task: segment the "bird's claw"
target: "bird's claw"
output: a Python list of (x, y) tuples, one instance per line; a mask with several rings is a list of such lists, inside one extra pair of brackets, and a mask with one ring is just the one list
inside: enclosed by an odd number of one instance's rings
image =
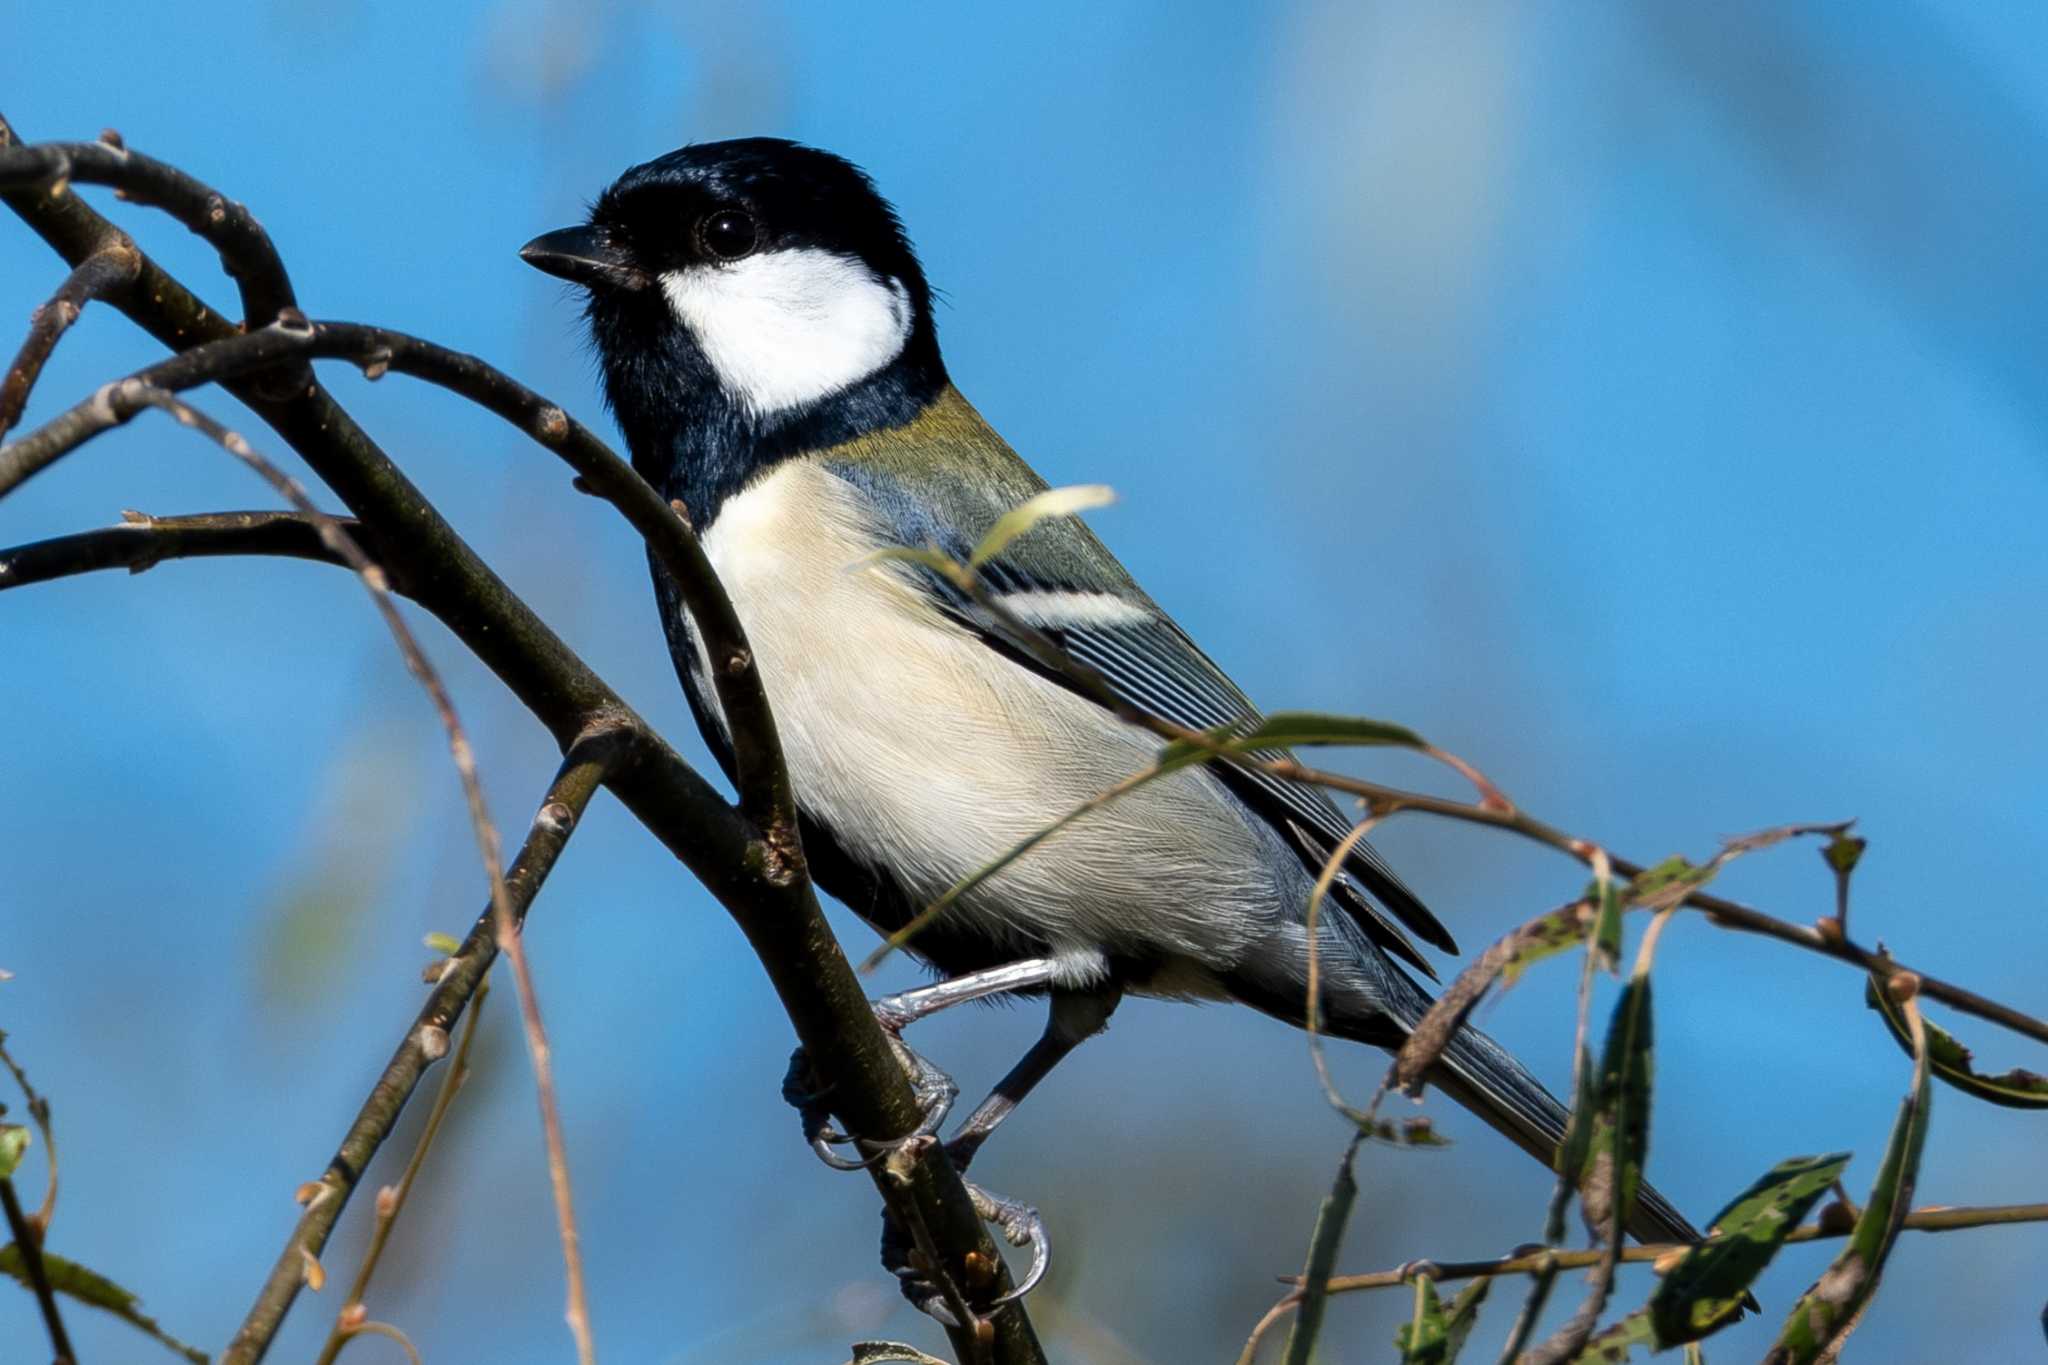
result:
[(1024, 1276), (1011, 1290), (991, 1301), (992, 1308), (1021, 1298), (1035, 1289), (1044, 1278), (1049, 1267), (1050, 1255), (1049, 1235), (1043, 1218), (1034, 1206), (997, 1196), (975, 1184), (963, 1181), (979, 1215), (987, 1222), (999, 1229), (1010, 1244), (1020, 1248), (1028, 1246), (1032, 1249), (1031, 1263)]
[[(1032, 1248), (1032, 1260), (1022, 1279), (1011, 1290), (987, 1302), (989, 1312), (1032, 1292), (1044, 1279), (1050, 1263), (1050, 1241), (1045, 1222), (1034, 1206), (993, 1194), (972, 1182), (963, 1181), (978, 1216), (997, 1229), (1012, 1246)], [(913, 1243), (895, 1219), (885, 1209), (882, 1254), (883, 1266), (899, 1278), (905, 1298), (921, 1311), (946, 1325), (957, 1326), (947, 1297), (926, 1268), (913, 1258)]]
[[(899, 1039), (900, 1024), (877, 1010), (885, 1035), (910, 1079), (921, 1117), (918, 1127), (905, 1137), (883, 1140), (869, 1139), (846, 1133), (832, 1123), (825, 1101), (829, 1088), (820, 1085), (803, 1047), (794, 1052), (782, 1086), (783, 1099), (799, 1111), (805, 1138), (822, 1162), (837, 1171), (863, 1170), (910, 1141), (931, 1136), (943, 1125), (960, 1092), (948, 1074)], [(863, 1154), (857, 1157), (841, 1156), (834, 1147), (854, 1146)]]

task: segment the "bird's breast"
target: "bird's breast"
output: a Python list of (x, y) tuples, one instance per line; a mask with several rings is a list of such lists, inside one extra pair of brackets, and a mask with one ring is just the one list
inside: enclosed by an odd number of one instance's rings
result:
[[(1151, 764), (1158, 742), (1087, 700), (1015, 663), (938, 610), (898, 564), (863, 562), (889, 542), (862, 491), (815, 463), (790, 460), (727, 500), (702, 541), (747, 632), (769, 697), (800, 804), (857, 860), (891, 875), (916, 899), (928, 900), (1081, 803)], [(1024, 951), (1162, 951), (1216, 968), (1226, 968), (1272, 919), (1281, 894), (1271, 838), (1208, 773), (1192, 769), (1155, 782), (1067, 827), (949, 910)], [(699, 686), (718, 724), (715, 697)], [(699, 679), (709, 674), (699, 641)]]

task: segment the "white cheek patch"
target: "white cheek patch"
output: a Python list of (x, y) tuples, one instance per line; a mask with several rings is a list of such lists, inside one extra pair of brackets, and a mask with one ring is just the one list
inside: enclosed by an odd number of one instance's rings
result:
[(860, 260), (817, 249), (763, 252), (729, 264), (696, 266), (663, 274), (661, 284), (674, 313), (691, 331), (728, 392), (757, 417), (783, 411), (842, 389), (886, 366), (901, 352), (914, 323), (908, 292), (898, 279), (880, 279)]

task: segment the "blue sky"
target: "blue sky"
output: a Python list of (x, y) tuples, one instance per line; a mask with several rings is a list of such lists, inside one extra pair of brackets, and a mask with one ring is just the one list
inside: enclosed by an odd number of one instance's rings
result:
[[(1780, 821), (1862, 817), (1855, 931), (1918, 964), (2040, 1013), (2041, 678), (2048, 669), (2048, 409), (2038, 233), (2048, 198), (2048, 22), (2029, 5), (1645, 7), (1081, 5), (947, 12), (900, 6), (533, 4), (29, 7), (0, 56), (4, 111), (28, 137), (88, 138), (106, 125), (249, 203), (282, 249), (309, 313), (397, 326), (488, 357), (607, 430), (567, 292), (517, 262), (519, 243), (570, 220), (622, 168), (686, 141), (754, 132), (800, 137), (860, 160), (899, 205), (945, 298), (939, 332), (960, 387), (1053, 482), (1111, 482), (1122, 501), (1093, 520), (1154, 594), (1264, 703), (1395, 717), (1481, 764), (1532, 812), (1644, 861)], [(433, 717), (348, 580), (314, 565), (204, 562), (0, 596), (11, 808), (0, 856), (0, 1023), (57, 1106), (66, 1183), (52, 1244), (137, 1288), (169, 1328), (211, 1346), (227, 1338), (290, 1224), (292, 1187), (317, 1172), (417, 1001), (421, 934), (465, 926), (481, 890)], [(775, 1091), (791, 1038), (740, 938), (702, 891), (602, 797), (541, 900), (530, 936), (560, 1066), (601, 1350), (617, 1361), (822, 1360), (875, 1332), (934, 1342), (873, 1269), (873, 1196), (809, 1163)], [(1316, 1092), (1301, 1036), (1246, 1012), (1135, 1003), (1061, 1071), (976, 1166), (992, 1185), (1036, 1199), (1064, 1240), (1040, 1327), (1071, 1358), (1210, 1359), (1232, 1351), (1299, 1252), (1344, 1134)], [(1906, 1073), (1848, 971), (1683, 919), (1662, 947), (1654, 1178), (1698, 1219), (1782, 1156), (1853, 1148), (1850, 1189), (1867, 1187)], [(429, 390), (336, 370), (329, 381), (479, 549), (637, 706), (700, 759), (630, 534), (512, 431)], [(527, 1071), (500, 991), (479, 1068), (371, 1304), (439, 1358), (560, 1359), (559, 1276)], [(1548, 1181), (1439, 1101), (1451, 1153), (1372, 1153), (1346, 1266), (1485, 1254), (1535, 1235)], [(1875, 1359), (2035, 1350), (2048, 1238), (2010, 1229), (1904, 1243), (1860, 1348)], [(189, 434), (147, 419), (75, 456), (0, 505), (0, 541), (15, 543), (147, 512), (268, 505), (260, 484)], [(1463, 829), (1396, 821), (1379, 842), (1469, 949), (1574, 893), (1583, 874), (1555, 856)], [(2039, 1200), (2040, 1120), (1938, 1096), (1922, 1202)], [(473, 731), (498, 817), (519, 826), (553, 767), (540, 729), (430, 621), (421, 628)], [(154, 352), (123, 320), (94, 313), (62, 345), (29, 416), (39, 421)], [(1567, 1070), (1571, 971), (1529, 979), (1483, 1019), (1556, 1084)], [(929, 1050), (976, 1092), (1036, 1033), (1029, 1009), (934, 1021)], [(1810, 849), (1789, 848), (1731, 869), (1730, 893), (1802, 922), (1826, 911), (1830, 885)], [(0, 223), (0, 316), (23, 321), (61, 272), (12, 218)], [(147, 248), (218, 303), (232, 297), (207, 250), (158, 217), (112, 205)], [(1383, 1296), (1332, 1312), (1333, 1358), (1382, 1358), (1405, 1304)], [(1719, 1349), (1754, 1354), (1826, 1257), (1789, 1251), (1760, 1287), (1767, 1313)], [(1950, 1017), (1991, 1066), (2042, 1064), (2018, 1044)], [(76, 1313), (89, 1358), (135, 1357), (123, 1330)], [(304, 1301), (281, 1358), (307, 1355), (334, 1303)], [(0, 1344), (36, 1341), (28, 1297), (0, 1294)], [(225, 398), (208, 397), (273, 455), (287, 452)], [(362, 1242), (353, 1214), (329, 1261), (346, 1268)], [(1341, 1058), (1347, 1085), (1370, 1086), (1376, 1059)], [(1374, 758), (1370, 772), (1435, 783), (1425, 769)]]

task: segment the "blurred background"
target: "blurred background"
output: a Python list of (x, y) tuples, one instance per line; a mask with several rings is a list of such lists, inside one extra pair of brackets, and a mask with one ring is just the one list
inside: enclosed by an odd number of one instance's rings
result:
[[(982, 7), (513, 3), (12, 6), (0, 66), (4, 110), (28, 140), (122, 134), (249, 203), (280, 246), (312, 315), (385, 323), (485, 355), (609, 433), (571, 296), (514, 255), (532, 234), (569, 223), (621, 169), (687, 141), (772, 132), (850, 155), (897, 201), (945, 298), (940, 333), (960, 387), (1052, 482), (1108, 481), (1123, 500), (1092, 520), (1163, 603), (1264, 703), (1394, 717), (1476, 761), (1533, 813), (1645, 861), (1781, 821), (1862, 817), (1854, 932), (1994, 997), (2041, 1013), (2048, 571), (2048, 14), (2026, 4), (1538, 6), (1273, 3)], [(292, 1188), (318, 1173), (421, 998), (422, 934), (463, 931), (483, 900), (459, 792), (431, 711), (347, 576), (300, 563), (196, 561), (0, 596), (6, 807), (0, 851), (0, 1028), (55, 1106), (65, 1186), (50, 1245), (133, 1287), (170, 1331), (218, 1349), (292, 1226)], [(558, 1065), (600, 1351), (614, 1362), (838, 1362), (867, 1335), (944, 1346), (875, 1266), (876, 1198), (810, 1159), (777, 1092), (792, 1035), (728, 918), (610, 798), (601, 796), (537, 905), (529, 935)], [(1053, 1281), (1031, 1302), (1058, 1360), (1229, 1360), (1300, 1256), (1347, 1131), (1318, 1094), (1302, 1036), (1245, 1011), (1135, 1002), (1058, 1073), (976, 1164), (978, 1177), (1041, 1205), (1058, 1240)], [(1849, 1189), (1866, 1191), (1909, 1070), (1849, 970), (1686, 917), (1663, 940), (1652, 1177), (1699, 1221), (1781, 1157), (1853, 1148)], [(709, 768), (672, 676), (635, 538), (538, 447), (438, 391), (330, 367), (327, 380), (475, 545), (632, 703)], [(437, 1361), (569, 1358), (541, 1141), (509, 988), (490, 998), (477, 1064), (369, 1302)], [(1538, 1235), (1549, 1179), (1454, 1107), (1432, 1100), (1451, 1151), (1367, 1151), (1344, 1268), (1488, 1255)], [(2039, 1352), (2048, 1229), (1905, 1236), (1852, 1359), (2014, 1358)], [(247, 472), (190, 434), (148, 416), (64, 462), (0, 506), (0, 543), (159, 514), (273, 505)], [(1539, 848), (1415, 818), (1378, 840), (1468, 949), (1576, 893), (1583, 870)], [(2042, 1200), (2042, 1119), (1938, 1094), (1920, 1203)], [(420, 626), (474, 733), (496, 816), (516, 838), (556, 762), (543, 731), (431, 619)], [(158, 352), (112, 310), (93, 309), (57, 353), (28, 416), (32, 425)], [(1573, 965), (1545, 966), (1482, 1017), (1558, 1089), (1567, 1081)], [(922, 1027), (918, 1042), (978, 1096), (1037, 1033), (1036, 1009), (965, 1011)], [(1738, 862), (1727, 892), (1800, 922), (1829, 911), (1832, 884), (1809, 845)], [(0, 215), (0, 346), (8, 350), (63, 269), (16, 219)], [(1790, 1248), (1757, 1288), (1767, 1310), (1707, 1350), (1754, 1358), (1832, 1251)], [(234, 299), (210, 252), (165, 219), (87, 192), (216, 305)], [(1409, 1296), (1383, 1292), (1333, 1307), (1326, 1359), (1387, 1360)], [(418, 1103), (325, 1257), (344, 1283), (362, 1247), (371, 1188), (395, 1178), (426, 1106)], [(87, 1360), (152, 1358), (124, 1326), (74, 1307), (71, 1327)], [(43, 1350), (32, 1299), (0, 1285), (0, 1357)], [(273, 1359), (309, 1359), (340, 1297), (303, 1297)], [(2043, 1058), (1982, 1025), (1944, 1014), (1992, 1070)], [(1498, 1292), (1474, 1349), (1497, 1351), (1520, 1286)], [(199, 396), (287, 463), (290, 452), (225, 397)], [(1347, 1050), (1341, 1080), (1365, 1095), (1381, 1059)], [(1425, 767), (1375, 757), (1365, 772), (1443, 786)]]

